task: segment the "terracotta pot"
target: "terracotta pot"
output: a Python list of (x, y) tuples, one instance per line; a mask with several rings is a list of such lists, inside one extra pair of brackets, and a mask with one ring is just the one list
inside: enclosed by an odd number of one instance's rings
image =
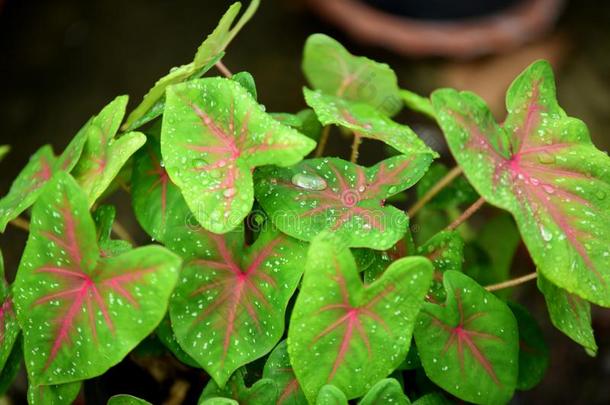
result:
[[(553, 25), (562, 9), (565, 0), (533, 0), (518, 2), (495, 14), (464, 19), (437, 20), (421, 19), (392, 14), (374, 7), (362, 0), (306, 0), (309, 5), (323, 18), (342, 29), (355, 39), (363, 43), (381, 46), (402, 54), (420, 56), (446, 56), (469, 58), (486, 54), (504, 52), (526, 43), (548, 31)], [(405, 3), (413, 3), (409, 0), (404, 0)]]

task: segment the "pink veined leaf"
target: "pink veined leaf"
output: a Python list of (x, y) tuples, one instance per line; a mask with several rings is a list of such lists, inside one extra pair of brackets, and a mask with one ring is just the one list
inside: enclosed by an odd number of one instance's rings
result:
[(295, 373), (308, 400), (313, 401), (321, 388), (328, 383), (342, 390), (349, 399), (363, 395), (377, 381), (392, 372), (402, 361), (407, 353), (416, 317), (432, 278), (432, 265), (427, 259), (420, 257), (410, 257), (394, 262), (375, 283), (364, 287), (360, 279), (354, 259), (348, 249), (343, 247), (339, 239), (324, 233), (310, 244), (303, 283), (292, 314), (288, 336), (288, 349)]
[(518, 373), (519, 338), (516, 320), (506, 304), (480, 286), (473, 280), (459, 272), (449, 270), (444, 273), (443, 281), (447, 298), (445, 303), (440, 305), (425, 303), (415, 329), (415, 340), (421, 360), (427, 375), (434, 383), (461, 399), (479, 404), (504, 403), (510, 399), (516, 386)]
[(88, 210), (88, 199), (70, 175), (61, 172), (56, 174), (33, 208), (30, 236), (18, 272), (14, 286), (17, 317), (23, 326), (25, 355), (30, 380), (34, 385), (67, 383), (97, 376), (122, 359), (135, 345), (152, 331), (163, 317), (171, 291), (177, 277), (180, 259), (161, 247), (147, 246), (116, 256), (101, 259), (94, 224)]
[(54, 385), (47, 385), (33, 386), (31, 383), (28, 387), (27, 393), (28, 403), (31, 405), (47, 405), (70, 404), (74, 402), (81, 390), (82, 382), (79, 381), (71, 383)]
[(472, 93), (444, 89), (433, 93), (432, 101), (451, 150), (471, 183), (487, 201), (511, 212), (532, 257), (541, 273), (556, 285), (587, 300), (603, 306), (610, 306), (610, 197), (610, 158), (592, 144), (586, 127), (581, 121), (567, 116), (557, 103), (553, 74), (548, 62), (538, 61), (526, 69), (513, 83), (506, 94), (508, 116), (502, 126), (496, 123), (484, 102)]
[(263, 370), (263, 377), (274, 381), (278, 387), (278, 397), (275, 405), (307, 405), (307, 401), (292, 368), (287, 349), (287, 342), (284, 340), (278, 344), (268, 357)]
[(261, 168), (255, 173), (256, 193), (257, 199), (281, 231), (297, 238), (308, 241), (323, 231), (329, 231), (349, 241), (350, 247), (368, 247), (376, 249), (388, 249), (404, 236), (408, 225), (408, 219), (404, 213), (396, 208), (385, 203), (387, 198), (406, 189), (415, 183), (424, 173), (431, 161), (429, 157), (424, 159), (417, 157), (397, 156), (385, 160), (369, 169), (337, 158), (325, 158), (306, 160), (289, 168), (267, 167)]
[(0, 370), (2, 370), (10, 357), (19, 334), (20, 330), (15, 314), (12, 296), (10, 289), (5, 279), (3, 258), (0, 251)]
[(252, 170), (259, 165), (289, 165), (296, 163), (315, 147), (314, 141), (275, 120), (265, 112), (248, 91), (234, 81), (221, 78), (204, 78), (168, 87), (161, 137), (161, 150), (166, 169), (171, 179), (179, 188), (196, 219), (204, 228), (217, 233), (225, 233), (237, 227), (251, 210), (253, 202)]
[[(294, 292), (302, 274), (302, 262), (305, 254), (304, 245), (298, 241), (269, 228), (262, 233), (251, 247), (245, 248), (243, 227), (223, 235), (218, 235), (182, 222), (179, 228), (171, 217), (173, 232), (166, 237), (165, 245), (180, 253), (187, 260), (170, 304), (170, 317), (177, 340), (184, 350), (193, 358), (222, 386), (236, 369), (268, 353), (280, 339), (283, 333), (285, 312), (288, 301)], [(184, 215), (176, 215), (175, 220), (179, 221)]]

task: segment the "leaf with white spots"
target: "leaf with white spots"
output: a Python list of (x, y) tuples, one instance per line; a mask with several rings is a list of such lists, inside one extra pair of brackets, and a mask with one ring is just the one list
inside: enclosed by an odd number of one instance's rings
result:
[(132, 204), (137, 220), (150, 236), (157, 240), (163, 241), (168, 227), (168, 216), (176, 209), (181, 210), (184, 204), (184, 200), (180, 191), (169, 178), (162, 159), (158, 140), (149, 135), (146, 145), (134, 155), (134, 166), (132, 176)]
[(143, 134), (136, 132), (127, 133), (118, 138), (114, 138), (124, 117), (128, 96), (119, 96), (106, 106), (102, 110), (98, 115), (91, 120), (86, 129), (87, 139), (81, 156), (72, 173), (88, 196), (91, 205), (98, 199), (109, 186), (130, 157), (145, 143), (146, 139)]
[[(172, 327), (182, 348), (206, 370), (219, 385), (223, 385), (236, 369), (268, 353), (277, 343), (283, 334), (285, 313), (288, 301), (295, 291), (303, 271), (302, 265), (306, 251), (303, 243), (267, 227), (251, 247), (245, 247), (243, 227), (222, 235), (218, 235), (188, 223), (183, 220), (172, 226), (173, 232), (164, 242), (186, 260), (170, 304), (170, 314)], [(180, 221), (180, 215), (174, 219)]]
[(101, 205), (93, 212), (92, 216), (96, 226), (97, 241), (100, 251), (100, 256), (105, 257), (116, 256), (126, 252), (133, 248), (128, 241), (112, 239), (111, 236), (112, 228), (116, 214), (116, 210), (114, 206), (106, 205)]
[(448, 392), (463, 400), (479, 404), (495, 404), (508, 402), (512, 396), (517, 383), (519, 347), (517, 321), (506, 304), (465, 275), (455, 271), (446, 271), (444, 275), (443, 283), (446, 290), (446, 302), (441, 305), (425, 303), (415, 328), (415, 340), (426, 375), (436, 384)]
[(241, 3), (234, 2), (223, 16), (214, 30), (203, 42), (199, 47), (192, 62), (172, 69), (167, 75), (159, 79), (147, 93), (139, 105), (129, 114), (123, 127), (126, 130), (133, 130), (156, 118), (161, 115), (165, 106), (165, 93), (168, 86), (192, 79), (199, 78), (215, 65), (223, 56), (226, 48), (241, 29), (252, 17), (258, 7), (261, 0), (251, 0), (249, 6), (238, 21), (233, 24), (241, 8)]
[(18, 338), (14, 344), (8, 358), (6, 359), (0, 372), (0, 397), (3, 397), (19, 373), (20, 367), (23, 360), (23, 348), (22, 339), (19, 335)]
[(587, 300), (602, 306), (610, 307), (610, 157), (593, 146), (585, 123), (567, 115), (557, 102), (552, 70), (548, 62), (538, 61), (526, 69), (513, 83), (506, 94), (508, 116), (502, 125), (497, 124), (485, 103), (472, 93), (444, 89), (433, 92), (432, 101), (451, 151), (471, 183), (488, 202), (511, 212), (515, 218), (524, 241), (539, 271), (554, 284)]
[(3, 257), (0, 251), (0, 370), (3, 369), (12, 352), (20, 331), (15, 314), (12, 294), (9, 286), (5, 278)]
[(406, 234), (409, 218), (400, 210), (390, 205), (385, 205), (386, 199), (408, 188), (417, 182), (425, 172), (432, 159), (428, 155), (410, 156), (401, 155), (387, 159), (370, 168), (363, 167), (337, 158), (323, 158), (306, 160), (289, 168), (267, 167), (258, 169), (255, 174), (256, 195), (257, 199), (279, 229), (283, 232), (300, 239), (309, 241), (323, 231), (330, 231), (349, 242), (349, 247), (367, 247), (381, 250), (390, 248)]
[(545, 297), (546, 304), (552, 324), (559, 330), (574, 341), (584, 347), (588, 354), (593, 356), (596, 355), (598, 349), (591, 324), (591, 307), (589, 303), (581, 298), (558, 287), (544, 277), (539, 275), (537, 280), (538, 288)]
[(312, 87), (327, 94), (354, 101), (366, 103), (385, 114), (389, 116), (396, 114), (402, 107), (403, 103), (401, 99), (396, 74), (387, 64), (376, 62), (368, 58), (351, 55), (339, 42), (328, 36), (323, 34), (313, 34), (307, 39), (304, 50), (302, 68), (306, 78)]
[(195, 217), (204, 228), (217, 233), (225, 233), (237, 227), (251, 210), (254, 202), (252, 172), (255, 167), (263, 165), (290, 165), (299, 161), (315, 147), (315, 142), (305, 136), (273, 119), (263, 109), (242, 86), (231, 80), (220, 78), (206, 78), (168, 87), (161, 139), (161, 150), (166, 169), (172, 181), (178, 186)]
[(528, 390), (533, 388), (541, 382), (547, 370), (549, 363), (549, 351), (542, 332), (535, 318), (529, 313), (527, 309), (520, 305), (509, 301), (508, 306), (512, 311), (517, 321), (519, 332), (519, 369), (517, 385), (517, 390)]
[(274, 405), (307, 405), (307, 401), (295, 375), (291, 365), (287, 349), (287, 342), (284, 340), (278, 344), (269, 356), (264, 366), (263, 373), (263, 378), (271, 379), (275, 382), (278, 388), (278, 398)]
[(348, 401), (344, 393), (340, 389), (333, 385), (324, 385), (319, 391), (315, 401), (315, 405), (348, 405)]
[(443, 274), (447, 271), (461, 271), (464, 258), (463, 253), (464, 243), (458, 232), (453, 231), (442, 231), (430, 239), (423, 245), (417, 249), (418, 254), (426, 257), (431, 260), (434, 266), (434, 272), (433, 281), (427, 299), (431, 302), (438, 303), (444, 301), (446, 297), (445, 291), (443, 287)]
[(258, 381), (250, 387), (245, 386), (244, 377), (246, 373), (244, 368), (236, 371), (221, 389), (216, 382), (212, 380), (205, 387), (199, 399), (200, 405), (212, 398), (216, 398), (220, 397), (233, 399), (241, 405), (268, 405), (276, 403), (278, 393), (278, 389), (273, 380), (264, 378)]
[(338, 238), (325, 234), (315, 239), (311, 244), (307, 258), (304, 279), (292, 313), (288, 335), (288, 348), (294, 371), (308, 400), (313, 401), (321, 388), (327, 384), (335, 385), (350, 399), (364, 395), (374, 383), (388, 375), (399, 366), (407, 354), (415, 321), (432, 278), (432, 265), (427, 259), (420, 257), (409, 257), (394, 262), (375, 283), (367, 286), (362, 284), (352, 255)]
[(31, 383), (28, 387), (27, 393), (28, 403), (31, 405), (61, 405), (72, 404), (80, 392), (82, 383), (80, 381), (71, 383), (55, 385), (47, 385), (33, 386)]
[(304, 87), (305, 99), (308, 105), (313, 108), (322, 124), (327, 125), (333, 124), (341, 126), (350, 130), (360, 137), (378, 140), (383, 142), (401, 153), (409, 155), (425, 154), (436, 158), (438, 154), (426, 146), (413, 130), (407, 126), (396, 123), (373, 107), (366, 103), (350, 101), (334, 96), (325, 94), (321, 91), (313, 91)]
[(411, 403), (408, 397), (404, 393), (400, 383), (395, 379), (391, 378), (387, 378), (376, 383), (358, 403), (360, 405), (378, 405), (383, 404), (410, 405)]
[(19, 174), (12, 184), (7, 195), (0, 199), (0, 232), (4, 232), (7, 224), (18, 216), (33, 204), (40, 195), (45, 185), (54, 173), (56, 164), (56, 159), (50, 146), (48, 145), (42, 147), (32, 155), (28, 163)]
[(180, 259), (160, 246), (142, 247), (114, 257), (104, 258), (100, 256), (93, 219), (88, 212), (87, 197), (71, 176), (60, 171), (48, 185), (45, 192), (34, 205), (29, 237), (19, 268), (14, 286), (17, 318), (23, 330), (25, 359), (29, 377), (34, 386), (72, 382), (97, 376), (116, 364), (157, 326), (165, 313), (170, 294), (176, 281)]
[(169, 349), (174, 356), (180, 361), (190, 367), (200, 368), (200, 365), (182, 349), (177, 340), (174, 332), (171, 326), (171, 322), (169, 316), (166, 316), (157, 328), (156, 335), (164, 346)]

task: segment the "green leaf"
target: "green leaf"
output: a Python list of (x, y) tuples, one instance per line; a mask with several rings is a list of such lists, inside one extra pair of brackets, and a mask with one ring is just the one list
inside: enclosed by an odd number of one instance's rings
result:
[(2, 254), (0, 251), (0, 370), (3, 369), (12, 352), (20, 331), (15, 314), (13, 300), (9, 285), (6, 281), (4, 271), (4, 263)]
[[(427, 208), (446, 209), (456, 207), (460, 205), (469, 205), (475, 202), (480, 197), (463, 175), (458, 177), (451, 182), (446, 186), (434, 197), (426, 204)], [(441, 163), (434, 162), (429, 169), (416, 186), (417, 198), (420, 199), (446, 175), (450, 171), (447, 167)]]
[(512, 212), (527, 247), (539, 271), (554, 284), (587, 300), (602, 306), (610, 307), (610, 197), (610, 157), (593, 146), (586, 125), (578, 119), (569, 117), (557, 103), (552, 69), (547, 62), (538, 61), (525, 70), (512, 84), (506, 96), (508, 116), (501, 126), (496, 123), (484, 102), (472, 93), (443, 89), (432, 94), (432, 101), (451, 150), (470, 182), (488, 202)]
[(284, 340), (278, 344), (269, 356), (264, 366), (263, 373), (263, 378), (270, 379), (274, 381), (277, 385), (279, 394), (275, 405), (307, 405), (307, 401), (292, 368), (287, 349), (287, 342)]
[(459, 272), (446, 271), (443, 280), (448, 300), (442, 305), (425, 303), (415, 329), (415, 340), (426, 375), (437, 385), (460, 399), (478, 404), (488, 404), (507, 403), (512, 396), (517, 382), (518, 370), (518, 329), (516, 320), (506, 304), (480, 286), (473, 280)]
[(239, 225), (253, 207), (253, 197), (252, 170), (258, 166), (270, 164), (289, 165), (296, 163), (315, 147), (315, 142), (294, 130), (281, 124), (266, 113), (243, 87), (231, 80), (220, 78), (205, 78), (173, 86), (168, 89), (161, 138), (161, 149), (166, 169), (171, 179), (180, 189), (192, 212), (205, 229), (218, 233), (225, 233)]
[(207, 400), (213, 398), (224, 397), (234, 399), (241, 405), (267, 405), (276, 403), (278, 396), (278, 389), (274, 381), (264, 378), (258, 381), (250, 387), (246, 387), (244, 380), (245, 372), (244, 368), (236, 371), (221, 389), (214, 380), (210, 380), (204, 389), (199, 399), (199, 405), (203, 404)]
[(516, 303), (509, 302), (508, 304), (514, 315), (517, 321), (519, 332), (519, 369), (517, 385), (517, 389), (522, 390), (528, 390), (533, 388), (543, 379), (549, 364), (549, 350), (544, 339), (542, 332), (536, 321), (526, 308)]
[(418, 155), (414, 157), (406, 156), (398, 156), (387, 159), (370, 168), (363, 167), (337, 158), (323, 158), (306, 160), (294, 166), (286, 168), (268, 167), (259, 169), (255, 174), (256, 197), (275, 224), (283, 232), (303, 240), (310, 240), (324, 230), (328, 230), (349, 241), (349, 247), (366, 247), (383, 250), (391, 247), (405, 234), (408, 224), (408, 218), (400, 209), (384, 204), (386, 199), (412, 186), (423, 174), (430, 163), (429, 155)]
[(103, 257), (117, 256), (130, 250), (133, 248), (128, 241), (111, 239), (112, 226), (114, 222), (116, 214), (116, 210), (113, 206), (105, 205), (101, 205), (93, 212), (92, 216), (96, 226), (97, 242), (100, 249), (100, 255)]
[(291, 317), (288, 339), (288, 348), (295, 373), (308, 400), (313, 401), (321, 387), (327, 384), (333, 384), (343, 391), (348, 399), (359, 397), (380, 379), (385, 377), (398, 367), (407, 354), (414, 324), (432, 277), (432, 265), (427, 259), (419, 257), (404, 258), (393, 263), (375, 283), (363, 287), (353, 257), (338, 238), (325, 234), (315, 239), (311, 244), (307, 258), (304, 280)]
[(0, 145), (0, 161), (2, 161), (5, 156), (9, 153), (11, 149), (10, 145)]
[(434, 272), (433, 281), (427, 299), (431, 302), (437, 303), (445, 301), (446, 295), (443, 285), (443, 276), (446, 271), (455, 271), (460, 272), (462, 268), (464, 242), (457, 232), (453, 231), (442, 231), (433, 237), (417, 250), (418, 254), (426, 257), (431, 260), (434, 266)]
[(32, 155), (28, 163), (19, 174), (12, 184), (7, 195), (0, 200), (0, 232), (4, 232), (7, 224), (18, 216), (35, 202), (42, 192), (44, 186), (54, 173), (56, 160), (50, 145), (45, 145)]
[(245, 246), (243, 228), (223, 235), (217, 235), (199, 228), (194, 228), (184, 223), (166, 241), (167, 246), (180, 252), (186, 261), (170, 304), (171, 323), (178, 341), (184, 350), (198, 362), (222, 387), (236, 369), (268, 353), (277, 343), (283, 334), (285, 313), (288, 301), (295, 291), (303, 271), (302, 263), (305, 255), (305, 244), (267, 227), (250, 248)]
[(245, 71), (234, 74), (231, 78), (232, 80), (238, 83), (248, 91), (252, 97), (256, 100), (257, 98), (257, 91), (255, 81), (253, 76), (248, 72)]
[(23, 348), (22, 339), (19, 335), (18, 338), (13, 346), (9, 356), (5, 361), (0, 372), (0, 397), (4, 396), (6, 392), (11, 386), (17, 375), (21, 366), (23, 359)]
[(93, 220), (89, 214), (87, 197), (70, 175), (61, 172), (56, 174), (34, 206), (29, 237), (19, 268), (14, 286), (17, 317), (24, 332), (24, 352), (30, 380), (34, 386), (66, 383), (94, 377), (101, 374), (118, 362), (156, 327), (165, 313), (170, 294), (176, 281), (180, 259), (160, 246), (142, 247), (121, 255), (107, 258), (100, 257)]
[(376, 62), (365, 57), (358, 57), (351, 54), (337, 41), (323, 34), (314, 34), (307, 39), (304, 50), (302, 69), (309, 83), (314, 89), (322, 91), (327, 94), (336, 96), (349, 100), (367, 103), (388, 116), (396, 114), (402, 108), (402, 102), (396, 76), (393, 70), (386, 64)]
[(200, 368), (199, 363), (186, 353), (179, 344), (172, 328), (169, 316), (166, 316), (157, 329), (157, 336), (164, 346), (169, 349), (176, 358), (183, 363), (191, 367)]
[(376, 383), (358, 403), (360, 405), (396, 404), (399, 405), (410, 405), (411, 403), (407, 396), (403, 392), (403, 390), (399, 382), (395, 379), (391, 378), (387, 378)]
[(199, 47), (192, 62), (172, 69), (167, 75), (159, 79), (144, 97), (142, 101), (129, 115), (123, 127), (127, 130), (132, 130), (161, 115), (165, 105), (165, 90), (171, 85), (180, 83), (186, 80), (200, 77), (210, 69), (223, 57), (226, 48), (241, 29), (253, 16), (259, 6), (260, 0), (251, 0), (250, 4), (238, 22), (231, 28), (241, 8), (241, 3), (237, 2), (232, 5), (223, 16), (218, 25)]
[(365, 103), (345, 100), (339, 97), (325, 94), (321, 91), (315, 91), (305, 88), (303, 90), (306, 102), (315, 112), (320, 122), (324, 125), (335, 124), (348, 129), (362, 137), (379, 140), (392, 147), (398, 152), (409, 155), (426, 154), (432, 157), (438, 157), (437, 153), (428, 148), (422, 140), (407, 126), (396, 123), (370, 105)]
[(210, 398), (204, 399), (197, 404), (201, 405), (240, 405), (238, 402), (232, 399), (220, 397), (214, 397)]
[(108, 401), (106, 405), (151, 405), (150, 402), (144, 400), (130, 395), (122, 394), (112, 396)]
[(146, 139), (143, 134), (136, 132), (125, 134), (115, 140), (115, 135), (119, 128), (124, 115), (128, 96), (119, 96), (109, 104), (95, 117), (91, 121), (86, 130), (87, 138), (81, 157), (73, 171), (73, 175), (87, 194), (91, 205), (95, 202), (110, 185), (132, 154), (144, 144)]
[(82, 383), (80, 381), (71, 383), (56, 385), (44, 385), (36, 386), (29, 384), (27, 392), (28, 403), (31, 405), (64, 405), (73, 403), (80, 391)]
[(537, 282), (538, 288), (545, 297), (546, 304), (552, 324), (559, 330), (574, 341), (584, 347), (588, 354), (595, 356), (598, 349), (591, 324), (591, 308), (588, 302), (573, 294), (568, 293), (567, 291), (556, 286), (544, 277), (539, 274)]
[(333, 385), (324, 385), (320, 390), (317, 396), (315, 401), (315, 405), (348, 405), (347, 399), (344, 393), (340, 389)]
[(407, 108), (420, 113), (426, 116), (431, 119), (436, 120), (436, 115), (430, 99), (426, 97), (423, 97), (415, 93), (404, 89), (400, 89), (400, 95), (404, 103)]
[(182, 212), (185, 203), (180, 191), (169, 178), (162, 159), (158, 140), (149, 135), (146, 145), (134, 154), (134, 168), (132, 174), (132, 204), (138, 222), (152, 238), (163, 241), (168, 230), (168, 217), (176, 210)]
[(454, 403), (445, 398), (442, 394), (438, 393), (430, 393), (425, 395), (424, 395), (415, 401), (414, 400), (413, 405), (450, 405)]
[(322, 126), (317, 117), (314, 111), (308, 108), (309, 109), (304, 109), (295, 114), (283, 113), (271, 113), (272, 117), (280, 122), (297, 130), (312, 139), (318, 141), (321, 135), (322, 130)]

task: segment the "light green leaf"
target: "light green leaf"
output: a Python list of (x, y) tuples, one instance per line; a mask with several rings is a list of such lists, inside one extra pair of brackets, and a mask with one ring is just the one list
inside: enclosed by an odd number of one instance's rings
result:
[(281, 124), (263, 111), (261, 107), (242, 86), (231, 80), (220, 78), (207, 78), (192, 81), (168, 88), (161, 138), (161, 150), (166, 169), (172, 181), (178, 186), (195, 217), (204, 228), (217, 233), (225, 233), (239, 225), (253, 207), (253, 193), (252, 170), (257, 166), (273, 164), (290, 165), (299, 161), (315, 147), (315, 142), (294, 130)]
[(387, 378), (376, 383), (358, 403), (360, 405), (378, 405), (383, 404), (410, 405), (411, 403), (407, 396), (403, 392), (403, 390), (399, 382), (395, 379), (391, 378)]
[(203, 391), (199, 399), (199, 404), (201, 405), (212, 398), (224, 397), (234, 399), (238, 404), (253, 405), (268, 405), (276, 403), (278, 396), (278, 389), (273, 380), (263, 378), (250, 387), (245, 386), (244, 377), (246, 373), (244, 368), (236, 371), (222, 388), (218, 386), (214, 380), (210, 380)]
[(80, 391), (82, 383), (80, 381), (71, 383), (56, 385), (47, 385), (35, 386), (31, 384), (28, 387), (27, 395), (29, 405), (61, 405), (72, 404), (78, 395)]
[(151, 405), (150, 402), (144, 400), (130, 395), (122, 394), (112, 396), (108, 401), (106, 405)]
[(347, 399), (344, 393), (338, 388), (333, 385), (324, 385), (319, 391), (315, 401), (315, 405), (348, 405)]
[(278, 344), (269, 356), (264, 366), (263, 373), (263, 378), (270, 379), (276, 383), (278, 390), (278, 398), (274, 405), (307, 405), (307, 401), (295, 375), (291, 365), (287, 348), (287, 342), (284, 340)]

